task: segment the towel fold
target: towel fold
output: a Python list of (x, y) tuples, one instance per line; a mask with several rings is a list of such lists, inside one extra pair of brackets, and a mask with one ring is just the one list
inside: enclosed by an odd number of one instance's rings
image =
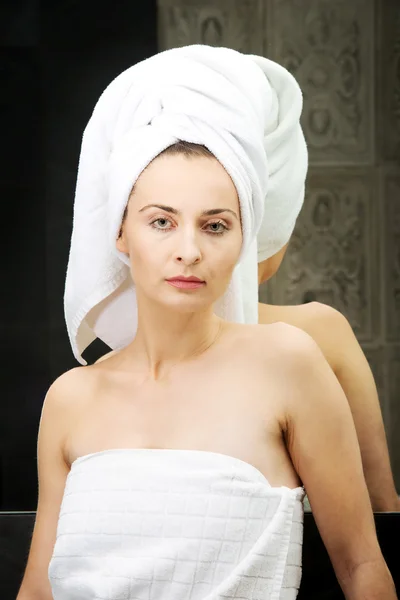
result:
[(205, 145), (221, 163), (233, 180), (239, 196), (243, 235), (243, 248), (227, 291), (215, 306), (216, 313), (229, 321), (257, 323), (257, 233), (259, 261), (266, 258), (280, 249), (289, 239), (302, 203), (307, 155), (299, 120), (302, 106), (301, 92), (294, 78), (282, 67), (263, 57), (245, 55), (230, 49), (196, 45), (162, 52), (126, 70), (109, 85), (98, 100), (83, 136), (75, 197), (73, 227), (65, 287), (64, 306), (68, 334), (74, 355), (81, 364), (86, 364), (81, 352), (98, 336), (113, 349), (121, 349), (134, 339), (137, 327), (137, 309), (134, 283), (131, 278), (128, 258), (117, 250), (115, 244), (130, 192), (144, 168), (162, 151), (179, 140)]

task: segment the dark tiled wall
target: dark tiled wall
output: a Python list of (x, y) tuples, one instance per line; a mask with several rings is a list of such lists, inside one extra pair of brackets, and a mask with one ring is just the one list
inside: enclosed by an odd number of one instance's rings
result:
[(0, 414), (0, 510), (35, 510), (37, 498), (36, 449), (37, 432), (42, 404), (48, 387), (56, 377), (76, 364), (69, 347), (63, 316), (63, 292), (72, 223), (72, 208), (82, 133), (97, 99), (108, 83), (124, 69), (156, 52), (156, 0), (141, 2), (121, 0), (116, 4), (107, 0), (86, 0), (80, 3), (63, 0), (36, 2), (31, 0), (4, 0), (0, 5), (0, 129), (1, 133), (0, 188), (3, 255), (4, 264), (0, 306), (1, 358), (0, 367), (1, 393)]

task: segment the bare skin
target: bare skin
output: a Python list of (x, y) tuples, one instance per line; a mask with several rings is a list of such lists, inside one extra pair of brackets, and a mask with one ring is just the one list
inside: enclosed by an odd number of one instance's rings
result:
[[(80, 456), (112, 448), (160, 448), (193, 449), (230, 455), (250, 464), (263, 473), (272, 486), (306, 487), (316, 522), (347, 600), (397, 600), (393, 582), (379, 547), (353, 419), (344, 392), (317, 344), (301, 329), (281, 322), (262, 326), (225, 323), (213, 314), (213, 303), (229, 280), (240, 250), (241, 236), (236, 192), (219, 164), (208, 159), (164, 162), (156, 160), (142, 179), (117, 248), (130, 256), (135, 278), (139, 317), (136, 338), (123, 350), (92, 366), (73, 369), (56, 380), (46, 395), (40, 425), (38, 443), (39, 496), (36, 521), (24, 579), (17, 600), (52, 600), (47, 571), (55, 541), (60, 505), (71, 464)], [(182, 272), (196, 274), (206, 285), (194, 294), (180, 293), (167, 283), (167, 278)], [(218, 217), (230, 226), (221, 238), (209, 224), (216, 220), (213, 207), (231, 208), (235, 215)], [(162, 194), (168, 208), (148, 206), (150, 200)]]

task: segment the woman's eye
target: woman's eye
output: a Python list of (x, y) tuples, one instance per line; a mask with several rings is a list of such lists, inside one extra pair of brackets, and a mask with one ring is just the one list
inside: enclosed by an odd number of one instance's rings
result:
[(228, 228), (223, 224), (225, 223), (218, 221), (220, 222), (217, 222), (211, 223), (207, 226), (210, 227), (211, 233), (221, 234), (225, 232)]
[(155, 220), (150, 224), (153, 226), (157, 229), (165, 229), (169, 226), (167, 225), (171, 222), (168, 219), (164, 218), (159, 218)]

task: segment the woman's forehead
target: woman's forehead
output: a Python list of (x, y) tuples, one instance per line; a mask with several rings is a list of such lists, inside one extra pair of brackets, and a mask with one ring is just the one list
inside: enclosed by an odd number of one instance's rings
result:
[(238, 199), (236, 189), (229, 175), (216, 159), (199, 157), (189, 158), (174, 155), (162, 157), (156, 160), (140, 175), (133, 189), (132, 200), (139, 210), (147, 204), (161, 204), (170, 206), (181, 212), (201, 205), (203, 210), (215, 209), (217, 203), (223, 201), (224, 206), (233, 210), (238, 208)]

